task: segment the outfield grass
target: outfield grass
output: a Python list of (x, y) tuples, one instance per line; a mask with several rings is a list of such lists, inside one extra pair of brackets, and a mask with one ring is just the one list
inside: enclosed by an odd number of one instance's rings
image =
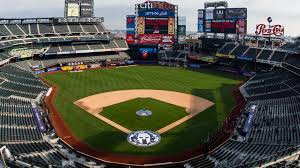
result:
[[(132, 100), (113, 105), (105, 108), (100, 114), (113, 121), (133, 131), (146, 130), (156, 131), (184, 117), (188, 115), (184, 108), (173, 105), (149, 98), (138, 98)], [(139, 116), (136, 115), (136, 111), (143, 109), (143, 108), (152, 111), (152, 115), (147, 117)]]
[[(140, 155), (149, 155), (172, 154), (187, 149), (192, 148), (206, 141), (210, 132), (214, 132), (222, 121), (232, 109), (234, 105), (234, 99), (232, 95), (232, 89), (240, 82), (238, 77), (231, 75), (216, 72), (204, 71), (197, 72), (186, 70), (179, 68), (173, 68), (154, 66), (143, 66), (139, 67), (135, 67), (108, 69), (93, 70), (80, 73), (63, 73), (47, 75), (45, 78), (51, 81), (54, 85), (58, 86), (59, 90), (54, 102), (64, 120), (68, 126), (78, 138), (95, 148), (111, 152)], [(209, 100), (215, 103), (215, 105), (183, 124), (162, 135), (162, 140), (158, 145), (147, 148), (139, 148), (129, 144), (126, 140), (127, 135), (99, 120), (89, 114), (72, 103), (84, 97), (105, 92), (119, 90), (127, 90), (129, 89), (152, 89), (176, 91), (195, 95)]]

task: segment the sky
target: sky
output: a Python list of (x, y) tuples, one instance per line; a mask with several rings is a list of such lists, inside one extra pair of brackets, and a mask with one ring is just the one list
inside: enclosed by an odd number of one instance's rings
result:
[[(273, 19), (273, 24), (280, 24), (284, 26), (286, 35), (296, 36), (300, 36), (300, 0), (227, 0), (230, 7), (244, 7), (248, 8), (248, 33), (254, 33), (255, 31), (256, 24), (267, 23), (266, 20), (270, 15)], [(1, 0), (0, 14), (0, 18), (23, 17), (63, 17), (64, 13), (64, 0)], [(105, 19), (105, 26), (110, 29), (125, 29), (126, 24), (125, 16), (128, 15), (134, 14), (134, 4), (141, 3), (145, 0), (95, 0), (95, 16), (103, 16)], [(196, 31), (197, 27), (197, 10), (204, 8), (204, 2), (212, 2), (220, 0), (164, 0), (179, 6), (179, 16), (186, 16), (187, 20), (187, 31)]]

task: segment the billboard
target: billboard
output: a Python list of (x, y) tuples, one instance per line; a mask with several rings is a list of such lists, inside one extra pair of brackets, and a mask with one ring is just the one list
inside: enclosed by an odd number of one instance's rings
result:
[(168, 23), (168, 18), (145, 18), (145, 34), (168, 34), (168, 27), (169, 21)]
[(211, 32), (211, 20), (207, 21), (205, 21), (205, 26), (204, 24), (205, 28), (205, 32)]
[(127, 44), (134, 44), (135, 42), (135, 16), (133, 15), (130, 15), (126, 16), (126, 38)]
[(247, 18), (247, 8), (228, 8), (225, 13), (226, 13), (225, 16), (226, 19), (243, 19)]
[(204, 31), (204, 20), (200, 18), (198, 20), (198, 33), (203, 33)]
[(203, 10), (198, 10), (198, 19), (204, 19), (204, 15), (205, 11)]
[(217, 20), (221, 20), (225, 19), (225, 9), (215, 9), (214, 12), (214, 19)]
[(212, 20), (211, 23), (211, 32), (214, 33), (222, 33), (235, 34), (236, 32), (236, 21), (232, 20)]
[(151, 53), (149, 54), (157, 53), (157, 49), (155, 48), (139, 48), (139, 52), (142, 53)]
[(136, 4), (135, 6), (137, 17), (136, 21), (137, 25), (136, 26), (136, 30), (135, 34), (138, 39), (138, 44), (170, 44), (174, 43), (176, 34), (177, 34), (176, 30), (177, 22), (178, 24), (177, 18), (175, 18), (177, 11), (177, 6), (167, 2), (151, 1), (147, 1), (140, 4)]
[(139, 11), (150, 10), (155, 9), (164, 10), (171, 11), (175, 12), (176, 6), (167, 2), (152, 1), (148, 1), (146, 2), (141, 4), (137, 4), (136, 7), (138, 10)]
[(138, 34), (144, 34), (145, 32), (145, 18), (143, 17), (138, 17)]
[(213, 33), (238, 34), (246, 34), (247, 32), (247, 8), (218, 8), (216, 9), (215, 9), (198, 10), (198, 32), (201, 33)]
[(178, 35), (185, 36), (186, 34), (186, 25), (178, 25)]
[(126, 18), (126, 30), (127, 34), (133, 34), (134, 36), (135, 32), (135, 16), (133, 15), (128, 15)]
[(93, 6), (89, 4), (81, 4), (80, 7), (80, 16), (83, 17), (93, 17)]
[(173, 35), (175, 34), (175, 18), (173, 17), (169, 17), (168, 22), (168, 34)]
[(161, 9), (151, 9), (147, 10), (142, 10), (138, 11), (138, 15), (140, 16), (147, 17), (172, 17), (176, 14), (174, 13), (176, 12), (167, 10)]
[(205, 12), (205, 19), (208, 20), (213, 20), (214, 18), (214, 9), (207, 9)]
[(246, 27), (246, 20), (244, 19), (239, 19), (237, 22), (237, 33), (240, 34), (246, 34), (246, 30), (247, 32)]
[(270, 35), (279, 36), (283, 36), (284, 34), (284, 26), (280, 25), (274, 25), (268, 26), (264, 24), (258, 24), (256, 27), (256, 29), (255, 34), (258, 35), (267, 35), (272, 36)]
[(149, 44), (173, 44), (175, 41), (174, 35), (170, 35), (156, 34), (145, 34), (143, 35), (139, 35), (138, 38), (138, 43), (142, 45)]
[(79, 4), (74, 3), (71, 3), (67, 4), (67, 17), (79, 17), (80, 13), (80, 9)]

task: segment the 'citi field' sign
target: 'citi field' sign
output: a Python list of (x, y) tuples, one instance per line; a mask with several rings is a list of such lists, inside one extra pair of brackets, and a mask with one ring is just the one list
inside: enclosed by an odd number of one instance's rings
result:
[(153, 1), (148, 1), (150, 2), (146, 2), (141, 4), (137, 4), (139, 9), (142, 10), (156, 9), (160, 9), (165, 10), (175, 11), (175, 5), (165, 2)]

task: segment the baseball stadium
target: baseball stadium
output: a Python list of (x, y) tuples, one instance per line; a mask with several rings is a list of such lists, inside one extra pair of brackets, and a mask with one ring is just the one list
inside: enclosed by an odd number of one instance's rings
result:
[(268, 17), (265, 24), (257, 24), (255, 32), (250, 31), (250, 15), (255, 15), (248, 10), (247, 3), (242, 6), (231, 6), (227, 1), (211, 2), (203, 2), (197, 11), (189, 11), (196, 14), (197, 31), (192, 33), (187, 30), (189, 17), (184, 16), (181, 12), (184, 6), (163, 1), (147, 1), (138, 3), (131, 7), (133, 12), (122, 16), (125, 24), (121, 30), (109, 30), (105, 18), (96, 16), (96, 6), (99, 1), (89, 0), (66, 0), (60, 7), (65, 9), (61, 17), (0, 18), (0, 167), (7, 168), (178, 168), (233, 168), (256, 167), (266, 168), (285, 167), (291, 168), (300, 167), (300, 128), (298, 124), (300, 120), (300, 37), (287, 36), (285, 25), (273, 24), (273, 17)]

